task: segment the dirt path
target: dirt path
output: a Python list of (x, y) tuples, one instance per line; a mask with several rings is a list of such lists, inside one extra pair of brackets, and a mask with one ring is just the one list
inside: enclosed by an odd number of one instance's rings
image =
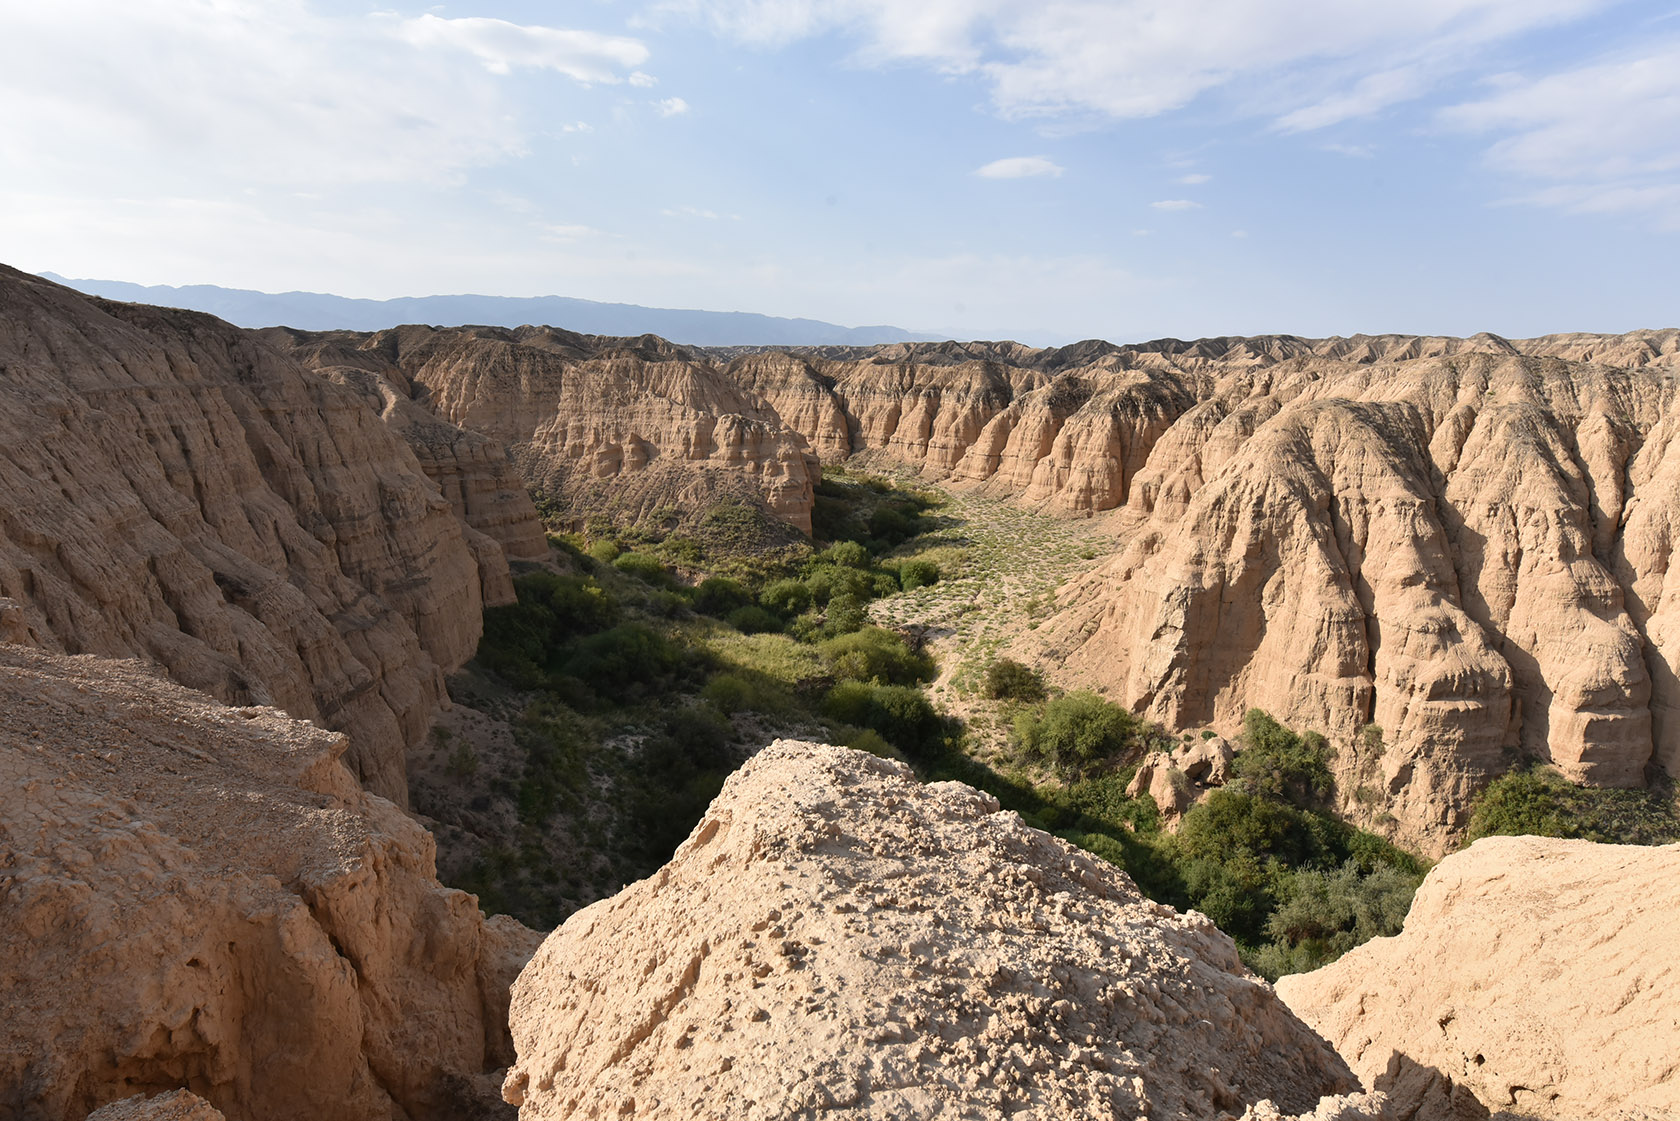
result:
[(1008, 642), (1049, 616), (1055, 607), (1055, 591), (1067, 578), (1092, 566), (1116, 548), (1115, 538), (1104, 522), (1034, 512), (1001, 500), (941, 490), (948, 502), (938, 513), (945, 526), (912, 542), (901, 552), (959, 549), (964, 555), (959, 571), (945, 574), (939, 583), (875, 602), (870, 609), (876, 622), (899, 629), (924, 628), (941, 671), (929, 691), (937, 706), (967, 721), (981, 749), (1005, 733), (995, 720), (995, 705), (979, 696), (986, 668)]

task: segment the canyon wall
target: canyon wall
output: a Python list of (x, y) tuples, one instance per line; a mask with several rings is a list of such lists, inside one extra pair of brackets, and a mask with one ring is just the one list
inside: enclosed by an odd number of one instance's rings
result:
[(509, 986), (539, 938), (508, 918), (484, 920), (471, 897), (437, 884), (432, 836), (390, 802), (364, 792), (341, 763), (347, 737), (292, 720), (274, 708), (230, 708), (167, 681), (149, 665), (0, 645), (0, 1008), (0, 1114), (23, 1121), (80, 1121), (96, 1106), (183, 1087), (241, 1121), (417, 1121), (500, 1116), (496, 1071), (514, 1058), (505, 1022)]
[(331, 376), (377, 378), (388, 416), (399, 406), (418, 430), (427, 414), (509, 446), (524, 479), (584, 512), (608, 508), (628, 518), (754, 492), (789, 523), (808, 530), (813, 466), (869, 450), (945, 483), (1072, 515), (1108, 513), (1116, 554), (1066, 589), (1057, 618), (1019, 643), (1018, 650), (1172, 728), (1211, 726), (1229, 735), (1250, 706), (1332, 737), (1345, 807), (1367, 806), (1407, 842), (1437, 850), (1462, 827), (1472, 793), (1523, 755), (1551, 760), (1575, 781), (1638, 787), (1651, 764), (1680, 770), (1680, 578), (1669, 580), (1669, 558), (1680, 523), (1679, 331), (1525, 339), (1376, 336), (1313, 340), (1284, 336), (1034, 349), (1011, 343), (917, 343), (868, 348), (690, 350), (652, 339), (608, 340), (541, 328), (408, 328), (373, 335), (291, 336), (295, 352)]
[(1642, 786), (1650, 764), (1680, 769), (1680, 684), (1675, 677), (1677, 584), (1668, 575), (1676, 522), (1679, 331), (1616, 336), (1571, 335), (1512, 341), (1495, 338), (1224, 339), (1031, 351), (1009, 344), (928, 344), (734, 357), (730, 370), (776, 406), (818, 449), (878, 450), (944, 481), (1064, 512), (1110, 511), (1117, 554), (1064, 592), (1059, 616), (1020, 643), (1018, 650), (1174, 729), (1211, 726), (1230, 734), (1250, 706), (1333, 737), (1345, 804), (1376, 805), (1404, 840), (1435, 850), (1462, 827), (1472, 793), (1523, 754), (1550, 760), (1577, 782)]
[(470, 657), (477, 645), (486, 588), (493, 602), (511, 593), (502, 546), (462, 524), (407, 445), (368, 404), (365, 392), (310, 373), (248, 333), (201, 314), (98, 301), (15, 271), (0, 268), (0, 595), (14, 599), (23, 625), (56, 651), (153, 658), (176, 680), (232, 704), (271, 704), (350, 735), (349, 763), (368, 788), (405, 804), (404, 749), (425, 733), (444, 694), (442, 675)]
[(508, 447), (525, 483), (556, 499), (565, 518), (601, 511), (632, 522), (666, 508), (697, 511), (724, 500), (756, 503), (808, 534), (817, 459), (752, 390), (731, 380), (705, 357), (657, 338), (613, 339), (578, 335), (552, 328), (436, 328), (413, 326), (372, 334), (294, 335), (294, 354), (317, 368), (358, 366), (378, 372), (437, 417)]

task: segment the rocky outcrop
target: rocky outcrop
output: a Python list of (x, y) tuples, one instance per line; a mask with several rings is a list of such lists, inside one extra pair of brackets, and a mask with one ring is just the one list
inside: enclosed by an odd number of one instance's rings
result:
[[(469, 544), (489, 561), (480, 563), (494, 580), (494, 550), (486, 548), (483, 537), (495, 543), (509, 561), (543, 561), (550, 555), (544, 527), (505, 446), (481, 434), (458, 427), (428, 410), (415, 399), (426, 395), (379, 349), (362, 348), (341, 335), (316, 335), (275, 327), (257, 333), (265, 340), (286, 351), (306, 366), (357, 392), (410, 447), (426, 474), (435, 482), (469, 530)], [(486, 585), (486, 603), (511, 602), (512, 590)]]
[[(1680, 951), (1680, 846), (1645, 848), (1523, 837), (1485, 839), (1447, 858), (1427, 875), (1399, 936), (1373, 940), (1316, 972), (1285, 977), (1276, 987), (1288, 1005), (1331, 1040), (1368, 1086), (1388, 1090), (1402, 1107), (1424, 1088), (1448, 1102), (1457, 1093), (1459, 1115), (1475, 1115), (1463, 1097), (1472, 1093), (1481, 1109), (1546, 1119), (1670, 1117), (1680, 1115), (1680, 990), (1673, 982)], [(1443, 1110), (1417, 1117), (1452, 1115)]]
[(367, 336), (344, 333), (298, 337), (299, 353), (308, 361), (346, 365), (345, 351), (361, 351), (360, 363), (377, 367), (390, 382), (401, 385), (434, 416), (508, 447), (524, 481), (578, 513), (612, 510), (625, 520), (638, 520), (664, 508), (698, 510), (723, 500), (757, 503), (808, 534), (817, 460), (756, 394), (727, 378), (706, 358), (657, 338), (611, 339), (578, 335), (552, 328), (403, 328)]
[(88, 1121), (226, 1121), (225, 1115), (189, 1091), (178, 1090), (148, 1098), (144, 1095), (137, 1095), (102, 1107), (88, 1115)]
[(1180, 744), (1171, 751), (1150, 752), (1139, 764), (1126, 792), (1128, 796), (1137, 797), (1147, 793), (1170, 824), (1214, 789), (1224, 785), (1229, 779), (1235, 752), (1232, 744), (1221, 736), (1210, 735)]
[(371, 790), (405, 802), (403, 749), (424, 734), (444, 693), (442, 675), (472, 656), (480, 632), (484, 585), (501, 595), (509, 579), (499, 549), (486, 537), (478, 549), (413, 455), (354, 391), (307, 372), (250, 335), (205, 315), (92, 300), (16, 271), (0, 269), (0, 594), (25, 608), (37, 640), (58, 651), (153, 658), (178, 681), (234, 704), (272, 704), (350, 735), (350, 765)]
[[(1182, 915), (1143, 898), (1123, 872), (998, 810), (996, 800), (958, 783), (920, 785), (905, 766), (844, 749), (778, 740), (737, 772), (671, 862), (654, 876), (579, 912), (548, 938), (516, 984), (510, 1020), (519, 1057), (503, 1089), (526, 1121), (606, 1116), (770, 1118), (816, 1113), (839, 1118), (986, 1118), (1004, 1115), (1107, 1118), (1233, 1117), (1267, 1099), (1291, 1114), (1317, 1109), (1321, 1096), (1356, 1088), (1341, 1061), (1241, 966), (1231, 941), (1198, 915)], [(1378, 1116), (1381, 1103), (1366, 1099), (1322, 1116)]]
[(496, 1069), (512, 1059), (505, 1023), (508, 987), (537, 938), (509, 919), (483, 920), (471, 896), (442, 888), (434, 878), (432, 838), (393, 804), (363, 792), (340, 761), (347, 739), (262, 707), (231, 708), (164, 680), (141, 663), (59, 655), (0, 645), (0, 1008), (0, 1114), (25, 1121), (79, 1121), (98, 1105), (184, 1087), (241, 1121), (308, 1117), (354, 1121), (491, 1116)]

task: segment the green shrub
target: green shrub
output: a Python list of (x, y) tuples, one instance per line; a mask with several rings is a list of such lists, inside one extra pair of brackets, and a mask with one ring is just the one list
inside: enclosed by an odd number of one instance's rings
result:
[(869, 569), (872, 565), (873, 559), (868, 549), (862, 544), (856, 541), (840, 541), (832, 545), (819, 556), (819, 560), (828, 564), (843, 568), (858, 569)]
[(514, 580), (518, 603), (484, 610), (484, 627), (478, 654), (480, 661), (517, 688), (527, 690), (540, 688), (548, 664), (556, 651), (575, 636), (600, 630), (615, 621), (618, 611), (615, 601), (590, 577), (563, 576), (548, 572), (533, 572)]
[(817, 564), (808, 569), (804, 582), (811, 601), (817, 604), (825, 604), (835, 595), (850, 595), (866, 601), (875, 595), (875, 584), (872, 575), (867, 571), (828, 564)]
[(693, 591), (692, 608), (699, 613), (720, 618), (726, 617), (732, 612), (754, 603), (754, 598), (749, 590), (736, 580), (718, 576), (710, 576), (700, 582)]
[(1088, 691), (1077, 691), (1049, 701), (1042, 714), (1024, 713), (1016, 720), (1015, 731), (1020, 746), (1029, 754), (1068, 774), (1075, 775), (1102, 761), (1117, 758), (1140, 746), (1145, 726), (1132, 714)]
[(686, 651), (666, 636), (642, 624), (631, 623), (579, 640), (566, 662), (564, 672), (584, 682), (604, 696), (621, 697), (627, 688), (668, 686), (685, 665)]
[(777, 615), (755, 604), (750, 604), (731, 611), (727, 616), (725, 621), (737, 630), (747, 634), (762, 633), (776, 633), (782, 631), (784, 627), (783, 620)]
[[(866, 626), (853, 632), (823, 641), (818, 648), (838, 680), (877, 681), (889, 684), (907, 685), (932, 680), (935, 674), (931, 658), (924, 654), (912, 652), (900, 636), (877, 626)], [(831, 603), (831, 615), (835, 606)]]
[(612, 564), (623, 551), (616, 541), (609, 539), (594, 541), (588, 548), (588, 556), (600, 564)]
[(828, 602), (824, 617), (823, 633), (826, 638), (849, 634), (867, 625), (868, 617), (865, 608), (865, 600), (850, 593), (841, 593), (831, 598)]
[(898, 569), (899, 584), (904, 591), (911, 591), (917, 588), (936, 584), (940, 578), (940, 570), (936, 564), (927, 560), (917, 559), (903, 562)]
[(1006, 658), (998, 658), (987, 668), (984, 689), (987, 698), (1031, 702), (1041, 700), (1045, 697), (1045, 686), (1042, 676), (1038, 671), (1019, 662)]
[(811, 606), (812, 593), (803, 581), (785, 578), (769, 583), (759, 595), (759, 604), (768, 610), (775, 612), (785, 619), (801, 614)]
[(630, 552), (618, 556), (612, 563), (618, 570), (657, 587), (675, 587), (675, 581), (672, 575), (658, 558), (648, 553)]
[(1280, 963), (1287, 972), (1317, 968), (1371, 938), (1398, 934), (1422, 876), (1385, 864), (1367, 871), (1351, 860), (1330, 871), (1308, 869), (1296, 872), (1288, 881), (1278, 905), (1266, 922), (1266, 933), (1286, 954)]
[(1298, 735), (1282, 725), (1262, 710), (1252, 708), (1245, 714), (1242, 737), (1244, 748), (1237, 753), (1232, 765), (1234, 784), (1253, 794), (1302, 806), (1322, 805), (1329, 799), (1334, 785), (1329, 763), (1332, 754), (1324, 737), (1314, 732)]
[(735, 672), (726, 672), (714, 676), (701, 691), (701, 696), (725, 716), (745, 711), (776, 715), (786, 713), (794, 707), (787, 690), (773, 681), (760, 675)]
[(1497, 778), (1478, 796), (1473, 808), (1466, 840), (1495, 835), (1530, 835), (1580, 839), (1619, 844), (1663, 844), (1680, 841), (1680, 816), (1671, 797), (1654, 791), (1611, 789), (1575, 786), (1550, 766), (1532, 765)]
[(937, 749), (943, 738), (943, 722), (920, 689), (910, 686), (885, 685), (846, 680), (834, 686), (825, 697), (822, 707), (823, 714), (831, 719), (875, 731), (897, 748), (911, 754), (927, 754)]

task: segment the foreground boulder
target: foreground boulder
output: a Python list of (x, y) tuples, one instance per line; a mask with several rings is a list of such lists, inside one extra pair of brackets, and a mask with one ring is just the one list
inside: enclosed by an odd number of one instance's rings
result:
[(1434, 1098), (1435, 1108), (1416, 1116), (1445, 1116), (1441, 1104), (1451, 1101), (1459, 1116), (1473, 1115), (1462, 1100), (1468, 1091), (1487, 1110), (1545, 1119), (1680, 1117), (1680, 988), (1674, 981), (1680, 954), (1680, 845), (1648, 848), (1529, 837), (1487, 838), (1441, 862), (1423, 882), (1400, 935), (1366, 943), (1322, 970), (1281, 979), (1277, 990), (1290, 1007), (1331, 1040), (1367, 1084), (1389, 1091), (1404, 1110), (1421, 1094)]
[[(1124, 873), (1003, 812), (989, 795), (952, 782), (921, 786), (905, 766), (846, 749), (778, 740), (733, 776), (689, 839), (660, 873), (576, 914), (547, 940), (515, 985), (510, 1021), (519, 1058), (503, 1089), (526, 1121), (579, 1117), (852, 1118), (1218, 1118), (1271, 1099), (1286, 1112), (1315, 1111), (1322, 1096), (1358, 1088), (1342, 1060), (1241, 966), (1231, 941), (1205, 920), (1145, 900)], [(1378, 1117), (1379, 1102), (1338, 1103), (1322, 1117)]]
[(237, 1121), (372, 1121), (494, 1115), (498, 1069), (512, 1058), (504, 1017), (509, 984), (535, 945), (537, 936), (505, 918), (485, 922), (471, 897), (436, 883), (432, 838), (391, 803), (363, 792), (340, 761), (346, 739), (265, 708), (229, 708), (162, 679), (140, 663), (54, 655), (16, 645), (0, 645), (0, 1010), (0, 1116), (27, 1121), (82, 1121), (92, 1109), (139, 1095), (186, 1088)]

